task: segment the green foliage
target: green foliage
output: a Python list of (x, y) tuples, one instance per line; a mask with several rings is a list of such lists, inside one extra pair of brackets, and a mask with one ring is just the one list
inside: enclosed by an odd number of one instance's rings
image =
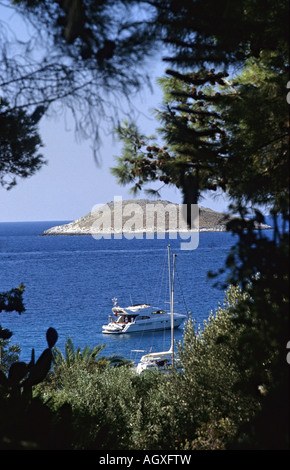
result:
[[(287, 304), (284, 311), (279, 308), (274, 313), (275, 303), (272, 298), (268, 305), (271, 311), (261, 311), (262, 293), (268, 297), (271, 290), (265, 288), (265, 281), (258, 275), (241, 291), (240, 287), (230, 286), (226, 293), (224, 305), (219, 307), (204, 325), (203, 329), (195, 330), (194, 323), (190, 320), (186, 327), (183, 342), (179, 344), (178, 351), (184, 370), (184, 374), (173, 389), (178, 389), (181, 399), (185, 400), (187, 408), (184, 418), (185, 427), (192, 430), (192, 448), (202, 448), (206, 445), (213, 445), (210, 441), (210, 436), (217, 435), (217, 446), (223, 444), (224, 448), (263, 449), (288, 448), (287, 428), (287, 367), (283, 345), (282, 336), (277, 337), (278, 332), (285, 328)], [(218, 444), (217, 424), (226, 419), (228, 426), (220, 428), (222, 441)], [(195, 421), (189, 421), (191, 415), (189, 410), (196, 410)]]
[[(183, 341), (179, 346), (179, 356), (188, 380), (193, 380), (200, 384), (204, 383), (206, 393), (207, 384), (211, 384), (207, 391), (220, 390), (221, 386), (215, 386), (215, 383), (220, 381), (223, 386), (228, 386), (229, 394), (239, 379), (239, 374), (246, 374), (246, 370), (239, 370), (240, 351), (238, 347), (239, 339), (247, 329), (245, 325), (236, 322), (238, 306), (248, 298), (248, 294), (240, 291), (240, 287), (230, 286), (226, 292), (224, 304), (219, 306), (216, 311), (211, 313), (208, 320), (204, 322), (203, 328), (199, 327), (195, 332), (195, 325), (191, 319), (186, 326)], [(224, 389), (223, 396), (220, 396), (220, 406), (226, 406), (230, 405)], [(251, 316), (250, 310), (247, 310), (247, 315)], [(229, 406), (229, 409), (234, 409), (234, 407)], [(198, 374), (197, 378), (194, 374)]]
[(279, 71), (273, 68), (272, 61), (278, 58), (278, 54), (273, 53), (270, 55), (265, 52), (257, 59), (253, 58), (247, 62), (241, 74), (236, 77), (235, 85), (238, 93), (235, 100), (226, 109), (227, 118), (225, 122), (225, 128), (229, 137), (227, 145), (228, 152), (228, 163), (225, 169), (229, 195), (234, 201), (241, 202), (245, 208), (248, 204), (266, 206), (269, 210), (278, 210), (284, 218), (287, 218), (289, 178), (288, 168), (289, 162), (288, 135), (289, 126), (288, 117), (288, 107), (285, 98), (285, 84), (287, 80), (287, 73), (283, 66)]
[[(237, 322), (247, 327), (245, 334), (240, 336), (238, 346), (240, 353), (240, 367), (248, 370), (248, 374), (241, 387), (248, 396), (256, 394), (257, 382), (263, 385), (266, 394), (260, 416), (244, 430), (249, 438), (243, 444), (248, 448), (279, 449), (287, 448), (289, 444), (289, 380), (289, 367), (285, 359), (285, 348), (289, 338), (289, 236), (285, 233), (276, 232), (277, 240), (270, 240), (257, 234), (252, 228), (240, 234), (239, 242), (233, 251), (231, 259), (233, 278), (246, 280), (256, 268), (260, 275), (254, 279), (251, 284), (244, 287), (250, 296), (237, 309)], [(249, 308), (251, 312), (251, 318), (246, 314)], [(267, 367), (267, 374), (263, 366)], [(276, 426), (271, 423), (275, 420)]]
[(0, 143), (0, 152), (1, 156), (0, 165), (0, 185), (10, 190), (16, 183), (18, 178), (26, 178), (31, 176), (37, 172), (45, 163), (42, 155), (38, 153), (42, 143), (38, 131), (38, 124), (44, 112), (44, 108), (40, 106), (36, 107), (34, 111), (31, 115), (21, 108), (11, 108), (6, 100), (2, 100), (0, 104), (0, 126), (1, 130)]
[(163, 38), (170, 51), (165, 59), (176, 66), (190, 68), (212, 64), (221, 66), (234, 64), (238, 65), (250, 57), (258, 57), (261, 51), (266, 50), (283, 53), (288, 50), (289, 26), (289, 3), (285, 0), (280, 0), (274, 3), (270, 0), (241, 0), (237, 2), (208, 0), (158, 0), (154, 2), (157, 10), (156, 22), (162, 26)]
[(68, 369), (72, 368), (78, 364), (82, 365), (89, 370), (100, 370), (109, 366), (118, 367), (118, 366), (131, 365), (130, 361), (118, 355), (104, 356), (100, 356), (101, 352), (105, 349), (106, 345), (105, 344), (97, 345), (93, 348), (86, 346), (81, 351), (81, 347), (75, 348), (71, 338), (68, 338), (65, 345), (65, 354), (62, 353), (61, 350), (55, 347), (53, 350), (53, 359), (52, 357), (54, 372), (59, 374), (61, 370), (65, 368)]
[(154, 137), (147, 137), (141, 134), (133, 123), (124, 122), (117, 130), (119, 138), (124, 143), (122, 156), (117, 159), (118, 165), (111, 170), (121, 184), (136, 183), (133, 189), (134, 193), (143, 187), (145, 183), (159, 181), (163, 184), (170, 184), (179, 188), (183, 195), (184, 203), (198, 203), (200, 194), (204, 191), (220, 188), (225, 189), (225, 183), (222, 177), (222, 172), (224, 147), (223, 137), (225, 132), (223, 128), (224, 124), (222, 115), (216, 110), (216, 102), (222, 100), (222, 95), (216, 91), (221, 88), (224, 95), (232, 93), (232, 89), (227, 82), (225, 73), (217, 73), (213, 70), (205, 72), (183, 74), (170, 72), (171, 78), (164, 78), (159, 81), (164, 93), (164, 106), (155, 112), (157, 118), (161, 125), (158, 131), (165, 144), (161, 146)]
[[(19, 313), (19, 315), (25, 311), (25, 308), (23, 302), (23, 293), (26, 287), (22, 284), (16, 288), (12, 289), (9, 291), (0, 293), (0, 313), (3, 311), (7, 312), (11, 312), (15, 311)], [(0, 345), (2, 340), (6, 340), (10, 339), (13, 333), (7, 329), (3, 329), (0, 324)], [(1, 351), (1, 345), (0, 347), (0, 353)]]
[(16, 311), (20, 314), (24, 312), (25, 308), (23, 304), (23, 293), (25, 289), (25, 287), (22, 283), (19, 287), (12, 289), (9, 291), (2, 293), (0, 293), (0, 312), (4, 311), (9, 312)]
[[(21, 350), (19, 346), (14, 344), (10, 344), (10, 339), (0, 339), (0, 370), (4, 372), (6, 374), (13, 363), (18, 361)], [(0, 329), (0, 336), (3, 330)]]
[(195, 449), (214, 449), (227, 448), (238, 432), (239, 426), (253, 417), (259, 408), (260, 401), (258, 383), (255, 397), (249, 396), (240, 388), (240, 384), (247, 380), (248, 371), (239, 366), (240, 354), (238, 347), (240, 338), (246, 330), (245, 326), (235, 323), (237, 306), (247, 298), (247, 294), (241, 292), (238, 287), (230, 286), (226, 293), (224, 305), (220, 305), (204, 324), (196, 329), (193, 320), (189, 320), (185, 328), (183, 341), (178, 343), (178, 352), (184, 373), (173, 375), (165, 393), (169, 402), (171, 396), (172, 419), (176, 427), (176, 434), (180, 448)]
[(134, 445), (132, 441), (132, 432), (136, 427), (140, 414), (139, 407), (133, 385), (133, 373), (126, 367), (111, 368), (107, 367), (101, 371), (96, 369), (89, 369), (83, 362), (76, 362), (72, 368), (62, 369), (59, 384), (50, 396), (50, 406), (56, 410), (65, 404), (69, 404), (72, 410), (73, 423), (72, 434), (73, 448), (82, 450), (129, 449)]
[(102, 351), (105, 347), (105, 345), (98, 345), (92, 349), (87, 346), (82, 350), (78, 347), (76, 351), (71, 338), (68, 338), (65, 345), (65, 356), (58, 348), (54, 348), (53, 353), (53, 363), (55, 368), (62, 367), (66, 367), (68, 368), (73, 366), (77, 363), (83, 363), (88, 365), (91, 363), (96, 363), (97, 357)]

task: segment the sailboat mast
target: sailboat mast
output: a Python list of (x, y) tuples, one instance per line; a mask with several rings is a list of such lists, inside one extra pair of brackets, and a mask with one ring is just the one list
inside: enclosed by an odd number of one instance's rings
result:
[(169, 290), (170, 310), (171, 312), (171, 300), (172, 302), (171, 295), (172, 290), (171, 281), (171, 260), (170, 245), (168, 245), (168, 262), (169, 278)]
[(175, 268), (175, 259), (176, 255), (174, 253), (173, 258), (173, 270), (172, 283), (171, 280), (171, 258), (170, 245), (168, 245), (168, 257), (169, 277), (169, 281), (170, 301), (171, 325), (171, 346), (170, 350), (172, 354), (172, 365), (174, 365), (174, 288)]
[(174, 290), (175, 270), (175, 262), (176, 254), (174, 254), (173, 257), (173, 276), (172, 281), (171, 300), (171, 340), (172, 360), (172, 366), (174, 366), (174, 309)]

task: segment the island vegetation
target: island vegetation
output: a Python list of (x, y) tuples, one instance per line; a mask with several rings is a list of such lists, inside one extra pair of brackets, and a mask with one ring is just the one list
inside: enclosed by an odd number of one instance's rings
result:
[[(186, 450), (249, 449), (254, 450), (289, 449), (289, 366), (287, 352), (289, 341), (289, 110), (287, 92), (289, 68), (288, 1), (242, 0), (238, 2), (207, 0), (160, 0), (136, 2), (132, 0), (70, 1), (7, 0), (1, 3), (15, 10), (30, 22), (33, 35), (17, 45), (23, 53), (13, 56), (11, 31), (1, 22), (1, 74), (0, 87), (4, 97), (0, 109), (1, 137), (0, 185), (11, 190), (18, 180), (33, 175), (45, 163), (40, 151), (39, 121), (46, 113), (66, 108), (73, 111), (78, 132), (98, 143), (99, 118), (104, 107), (104, 97), (108, 95), (113, 115), (115, 108), (114, 98), (121, 92), (127, 97), (146, 82), (146, 59), (153, 53), (162, 55), (170, 67), (160, 82), (164, 95), (164, 103), (155, 113), (161, 127), (157, 136), (147, 136), (132, 122), (124, 121), (116, 129), (124, 148), (112, 171), (121, 184), (130, 184), (134, 193), (153, 182), (178, 187), (186, 204), (198, 204), (203, 193), (224, 191), (231, 202), (229, 212), (240, 216), (227, 222), (227, 229), (237, 234), (237, 242), (228, 255), (225, 268), (229, 271), (224, 304), (217, 307), (202, 327), (189, 320), (178, 348), (183, 371), (172, 370), (170, 374), (148, 373), (138, 376), (125, 359), (100, 356), (101, 345), (89, 347), (82, 351), (69, 341), (64, 355), (56, 349), (57, 333), (53, 329), (47, 334), (48, 347), (36, 361), (32, 353), (29, 365), (18, 361), (19, 347), (11, 345), (12, 333), (1, 328), (0, 421), (0, 448), (5, 449), (121, 449)], [(22, 285), (0, 295), (0, 312), (25, 314)], [(264, 223), (265, 212), (272, 217), (272, 237), (256, 230), (256, 223)], [(42, 45), (43, 56), (33, 56), (35, 43)], [(210, 273), (219, 282), (218, 273)]]

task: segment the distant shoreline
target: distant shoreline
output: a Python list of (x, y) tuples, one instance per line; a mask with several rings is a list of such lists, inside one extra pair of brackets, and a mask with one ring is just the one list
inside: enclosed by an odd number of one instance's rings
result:
[[(146, 235), (171, 234), (188, 233), (188, 234), (192, 233), (209, 232), (228, 232), (227, 228), (202, 228), (198, 230), (192, 231), (156, 231), (152, 232), (148, 231), (143, 231), (121, 232), (102, 232), (104, 231), (86, 233), (82, 232), (78, 232), (60, 231), (55, 230), (50, 232), (51, 229), (56, 229), (56, 227), (51, 227), (53, 228), (47, 230), (39, 235), (44, 236), (85, 236), (102, 235), (106, 236), (111, 235), (111, 236), (118, 235), (126, 236), (127, 235), (141, 235), (145, 236)], [(272, 227), (265, 227), (270, 229)]]
[[(231, 231), (224, 228), (219, 227), (215, 228), (200, 228), (199, 230), (185, 231), (147, 231), (115, 232), (117, 231), (105, 232), (101, 231), (97, 232), (87, 232), (65, 231), (57, 230), (58, 226), (48, 229), (39, 235), (42, 236), (92, 236), (96, 235), (103, 236), (109, 236), (120, 235), (124, 236), (129, 235), (144, 235), (142, 236), (151, 235), (174, 234), (178, 234), (185, 233), (183, 234), (198, 233), (223, 233), (227, 232), (230, 233)], [(272, 227), (261, 223), (260, 227), (257, 227), (256, 230), (271, 230)]]

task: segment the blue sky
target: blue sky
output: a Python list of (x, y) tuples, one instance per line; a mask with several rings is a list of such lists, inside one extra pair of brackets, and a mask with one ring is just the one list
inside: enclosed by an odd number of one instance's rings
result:
[[(94, 205), (111, 201), (116, 196), (121, 196), (123, 200), (132, 198), (128, 187), (120, 187), (110, 172), (110, 167), (114, 166), (115, 156), (120, 155), (121, 144), (114, 141), (112, 135), (103, 134), (100, 152), (100, 166), (96, 166), (90, 141), (77, 142), (74, 133), (74, 123), (65, 123), (63, 119), (51, 119), (43, 118), (40, 125), (40, 133), (44, 146), (41, 151), (48, 163), (40, 171), (30, 178), (22, 180), (10, 191), (0, 188), (0, 222), (25, 221), (56, 221), (73, 220), (90, 212)], [(153, 93), (148, 89), (141, 90), (140, 95), (132, 100), (136, 109), (136, 122), (143, 132), (154, 133), (156, 124), (151, 113), (152, 108), (157, 107), (161, 102), (162, 96), (159, 88), (153, 81)], [(227, 203), (223, 196), (213, 198), (209, 197), (202, 200), (200, 204), (215, 210), (226, 211)], [(180, 191), (175, 188), (166, 187), (161, 193), (161, 198), (178, 203), (182, 202)], [(161, 62), (157, 62), (153, 71), (156, 78), (160, 77), (165, 67)], [(141, 191), (138, 197), (147, 197)], [(0, 6), (0, 16), (4, 7)], [(16, 17), (12, 21), (12, 27)]]

